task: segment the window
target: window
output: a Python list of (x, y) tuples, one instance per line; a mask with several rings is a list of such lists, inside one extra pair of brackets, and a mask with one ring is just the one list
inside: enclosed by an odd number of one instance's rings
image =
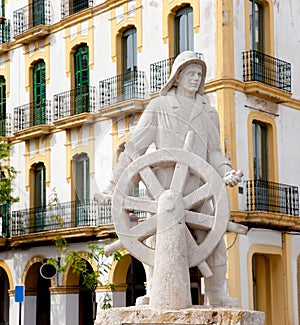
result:
[(33, 27), (37, 26), (42, 24), (43, 26), (45, 23), (45, 1), (47, 0), (33, 0), (32, 5), (32, 11), (33, 23)]
[(180, 9), (176, 13), (174, 23), (175, 23), (174, 30), (174, 55), (175, 57), (180, 53), (186, 50), (194, 50), (194, 44), (193, 21), (193, 10), (189, 5)]
[(45, 124), (46, 120), (46, 93), (45, 70), (45, 64), (43, 60), (41, 60), (34, 64), (33, 71), (33, 125), (35, 126), (36, 125)]
[(257, 179), (268, 180), (268, 129), (266, 125), (257, 121), (253, 121), (252, 125), (253, 145), (253, 158), (254, 178)]
[(6, 136), (6, 82), (4, 77), (2, 76), (0, 76), (0, 136)]
[(264, 9), (263, 4), (256, 0), (250, 0), (249, 3), (250, 25), (250, 48), (251, 50), (255, 50), (260, 52), (264, 52)]
[(122, 39), (122, 100), (129, 99), (135, 97), (134, 94), (138, 92), (137, 85), (138, 81), (137, 70), (137, 51), (136, 28), (131, 28), (126, 30), (123, 34)]
[(75, 85), (74, 104), (74, 113), (77, 114), (90, 111), (89, 102), (89, 47), (85, 44), (79, 46), (76, 50), (74, 54), (74, 81)]
[(44, 227), (45, 216), (46, 204), (46, 169), (44, 163), (40, 163), (35, 166), (34, 171), (34, 223), (35, 231), (42, 231)]
[[(0, 202), (0, 220), (1, 224), (0, 231), (0, 237), (7, 237), (9, 233), (8, 234), (9, 228), (9, 204), (7, 203)], [(4, 172), (2, 171), (0, 171), (0, 181), (5, 181), (6, 178)]]
[(83, 10), (89, 7), (89, 0), (70, 0), (70, 5), (69, 3), (70, 9), (70, 13), (73, 14)]
[(90, 178), (89, 159), (86, 154), (81, 154), (75, 161), (75, 197), (76, 203), (75, 201), (76, 207), (76, 225), (87, 225), (88, 220), (89, 216), (89, 210), (90, 187)]

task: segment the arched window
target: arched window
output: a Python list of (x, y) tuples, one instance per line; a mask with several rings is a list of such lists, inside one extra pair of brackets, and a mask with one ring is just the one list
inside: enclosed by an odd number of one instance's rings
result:
[(135, 97), (134, 95), (138, 92), (137, 85), (137, 57), (136, 34), (136, 28), (132, 28), (128, 29), (123, 33), (122, 40), (122, 100), (126, 100)]
[(250, 29), (250, 48), (251, 50), (255, 50), (260, 52), (264, 52), (264, 8), (263, 4), (259, 1), (255, 0), (251, 0), (249, 1)]
[(194, 50), (194, 44), (193, 21), (193, 10), (189, 5), (178, 10), (175, 15), (174, 24), (174, 56), (176, 56), (180, 53), (186, 50)]
[(74, 114), (77, 114), (90, 111), (89, 98), (89, 50), (88, 45), (85, 44), (78, 46), (74, 54), (74, 83), (75, 87), (74, 102)]
[(90, 219), (89, 210), (90, 188), (90, 178), (89, 159), (86, 154), (82, 154), (76, 158), (75, 163), (75, 189), (76, 221), (76, 225), (88, 225)]
[(33, 69), (33, 125), (35, 126), (36, 125), (45, 124), (46, 120), (46, 92), (45, 69), (45, 63), (43, 60), (39, 60), (34, 64)]
[(34, 171), (34, 225), (35, 231), (42, 231), (44, 228), (46, 213), (46, 169), (44, 163), (39, 163), (35, 166)]
[(2, 76), (0, 76), (0, 136), (6, 136), (6, 82), (4, 77)]

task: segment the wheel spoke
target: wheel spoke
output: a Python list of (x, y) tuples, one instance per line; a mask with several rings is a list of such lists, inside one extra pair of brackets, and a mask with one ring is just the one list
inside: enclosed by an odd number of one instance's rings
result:
[(206, 201), (211, 199), (213, 195), (211, 186), (209, 183), (205, 183), (205, 184), (191, 193), (184, 197), (184, 205), (187, 210), (191, 209), (193, 207), (197, 206), (202, 203)]
[(208, 230), (212, 229), (215, 222), (215, 218), (216, 217), (205, 214), (191, 211), (187, 211), (185, 218), (186, 218), (186, 222), (190, 228), (194, 229), (195, 230)]
[(157, 211), (157, 202), (155, 201), (145, 199), (137, 197), (127, 196), (126, 196), (124, 200), (124, 208), (130, 210), (135, 210), (148, 212), (152, 213), (156, 213)]
[(186, 182), (187, 177), (188, 173), (188, 166), (185, 166), (187, 165), (177, 163), (175, 167), (174, 171), (170, 188), (173, 191), (182, 192), (183, 189)]
[(140, 176), (149, 192), (155, 200), (156, 199), (157, 199), (164, 190), (163, 186), (161, 184), (154, 173), (152, 169), (148, 166), (139, 171)]
[(155, 216), (150, 217), (139, 223), (135, 226), (131, 228), (130, 229), (130, 235), (140, 241), (142, 241), (155, 234), (156, 233), (157, 223), (157, 215), (153, 215)]

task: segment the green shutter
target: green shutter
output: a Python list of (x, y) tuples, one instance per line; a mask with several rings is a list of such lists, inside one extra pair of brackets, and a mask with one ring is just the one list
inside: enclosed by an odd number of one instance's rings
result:
[(40, 24), (44, 25), (45, 23), (45, 0), (33, 0), (32, 7), (33, 12), (32, 13), (33, 20), (32, 24), (34, 28), (34, 26), (42, 25)]
[(36, 125), (45, 124), (46, 120), (46, 93), (45, 70), (45, 65), (44, 61), (39, 61), (34, 65), (33, 74), (33, 125)]
[(6, 136), (6, 82), (4, 77), (2, 75), (0, 78), (0, 136)]
[(78, 47), (74, 55), (75, 90), (74, 99), (74, 113), (77, 114), (90, 111), (89, 103), (89, 50), (87, 45), (83, 45)]
[(42, 231), (44, 228), (45, 221), (46, 203), (46, 169), (43, 163), (39, 163), (36, 167), (34, 171), (34, 221), (35, 231)]

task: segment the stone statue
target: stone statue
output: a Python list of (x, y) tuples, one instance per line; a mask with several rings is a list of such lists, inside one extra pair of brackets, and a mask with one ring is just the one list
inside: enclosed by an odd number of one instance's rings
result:
[[(229, 222), (230, 212), (225, 184), (232, 187), (241, 181), (242, 173), (234, 171), (229, 161), (221, 154), (218, 112), (210, 104), (204, 93), (204, 86), (206, 74), (206, 64), (193, 51), (185, 51), (178, 55), (174, 62), (170, 77), (157, 98), (153, 99), (143, 113), (131, 138), (120, 156), (107, 188), (102, 192), (105, 196), (113, 195), (112, 205), (116, 216), (115, 225), (120, 241), (107, 250), (112, 251), (124, 245), (130, 253), (150, 266), (147, 273), (147, 295), (138, 299), (137, 304), (149, 303), (156, 308), (186, 308), (191, 305), (189, 283), (189, 267), (197, 265), (204, 276), (206, 301), (211, 306), (238, 307), (238, 300), (227, 296), (224, 289), (225, 276), (227, 268), (226, 246), (223, 237), (226, 229), (242, 233), (246, 232), (245, 228)], [(146, 185), (149, 195), (149, 201), (130, 197), (130, 193), (141, 178)], [(134, 210), (145, 210), (150, 216), (139, 225), (131, 226), (129, 221), (123, 221)], [(156, 147), (152, 154), (147, 151), (153, 143)], [(219, 228), (218, 219), (223, 225)], [(160, 296), (167, 294), (167, 299)]]

